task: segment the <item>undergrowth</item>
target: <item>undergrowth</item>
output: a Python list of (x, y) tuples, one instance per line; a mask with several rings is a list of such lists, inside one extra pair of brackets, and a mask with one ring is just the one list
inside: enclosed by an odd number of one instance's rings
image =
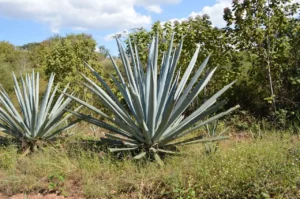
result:
[(125, 155), (121, 158), (100, 150), (94, 150), (66, 143), (49, 146), (43, 150), (23, 157), (13, 144), (0, 148), (0, 193), (8, 196), (19, 193), (55, 193), (60, 195), (87, 198), (218, 198), (300, 198), (300, 146), (299, 137), (286, 134), (277, 135), (273, 133), (260, 139), (246, 138), (240, 139), (234, 138), (219, 144), (218, 149), (215, 153), (207, 154), (203, 145), (195, 145), (182, 148), (184, 154), (179, 156), (169, 156), (165, 158), (165, 167), (160, 167), (157, 163), (149, 161), (135, 161)]

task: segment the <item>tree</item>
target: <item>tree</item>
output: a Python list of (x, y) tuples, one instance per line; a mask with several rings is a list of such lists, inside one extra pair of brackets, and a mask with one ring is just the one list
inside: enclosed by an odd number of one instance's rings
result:
[(97, 53), (95, 52), (96, 42), (90, 35), (82, 34), (74, 35), (76, 34), (72, 34), (65, 37), (56, 36), (42, 42), (40, 47), (41, 51), (40, 56), (40, 64), (43, 68), (48, 77), (53, 71), (56, 75), (55, 80), (63, 85), (69, 83), (73, 91), (86, 98), (86, 99), (90, 99), (90, 95), (87, 93), (81, 87), (82, 74), (89, 76), (91, 76), (88, 68), (84, 64), (85, 61), (98, 70), (101, 66), (97, 61)]
[[(296, 93), (290, 93), (293, 89), (291, 83), (291, 77), (295, 76), (290, 72), (295, 70), (299, 61), (295, 53), (299, 53), (299, 39), (296, 38), (299, 33), (299, 19), (294, 18), (299, 8), (299, 4), (292, 4), (290, 0), (247, 0), (241, 1), (235, 0), (232, 5), (232, 9), (226, 8), (224, 11), (224, 18), (227, 22), (226, 33), (231, 35), (233, 39), (233, 43), (238, 51), (244, 52), (251, 65), (247, 73), (252, 79), (245, 82), (246, 90), (251, 92), (252, 99), (248, 100), (249, 104), (244, 105), (250, 107), (253, 102), (260, 105), (254, 105), (255, 109), (253, 112), (259, 112), (260, 115), (274, 115), (273, 119), (278, 118), (278, 114), (283, 112), (279, 110), (285, 110), (292, 111), (296, 107), (287, 101), (297, 102), (293, 100), (299, 99)], [(269, 85), (269, 89), (265, 90), (265, 85)], [(271, 109), (268, 103), (273, 105)]]
[(19, 56), (18, 50), (16, 49), (14, 45), (10, 44), (10, 43), (5, 41), (1, 41), (0, 44), (0, 71), (1, 75), (0, 84), (9, 92), (13, 90), (13, 84), (12, 71), (18, 72), (19, 66), (18, 64)]

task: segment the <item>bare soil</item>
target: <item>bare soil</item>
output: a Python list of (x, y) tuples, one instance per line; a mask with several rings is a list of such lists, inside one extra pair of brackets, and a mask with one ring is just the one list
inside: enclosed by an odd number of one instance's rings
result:
[(44, 195), (40, 194), (18, 194), (11, 196), (5, 196), (0, 193), (0, 199), (66, 199), (64, 198), (69, 199), (81, 199), (81, 197), (71, 197), (59, 196), (55, 194), (48, 194)]

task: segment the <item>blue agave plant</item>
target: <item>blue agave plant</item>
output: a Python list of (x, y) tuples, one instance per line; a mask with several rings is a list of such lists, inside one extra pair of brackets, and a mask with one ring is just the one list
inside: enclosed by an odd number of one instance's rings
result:
[(232, 86), (233, 82), (223, 88), (206, 101), (196, 110), (191, 114), (185, 117), (184, 112), (190, 104), (205, 87), (208, 83), (216, 70), (215, 68), (205, 75), (200, 81), (198, 80), (208, 62), (209, 58), (208, 56), (197, 70), (189, 82), (188, 81), (196, 62), (200, 47), (198, 46), (189, 64), (181, 78), (180, 70), (176, 73), (176, 67), (179, 60), (183, 42), (181, 42), (177, 50), (173, 51), (173, 34), (168, 50), (163, 56), (159, 74), (158, 73), (158, 36), (155, 37), (150, 45), (146, 71), (144, 71), (138, 55), (137, 46), (133, 48), (129, 39), (130, 55), (130, 59), (121, 43), (117, 38), (117, 43), (124, 68), (125, 76), (120, 72), (119, 68), (113, 58), (111, 58), (117, 77), (110, 75), (114, 83), (124, 98), (127, 106), (127, 109), (121, 103), (108, 85), (104, 80), (91, 66), (87, 65), (98, 80), (101, 85), (97, 84), (90, 79), (83, 75), (85, 80), (84, 85), (98, 97), (104, 106), (112, 112), (115, 117), (110, 117), (99, 109), (73, 96), (66, 94), (73, 99), (103, 117), (103, 120), (83, 114), (77, 112), (73, 112), (77, 117), (90, 123), (109, 130), (110, 132), (106, 134), (106, 138), (100, 139), (104, 142), (117, 146), (109, 149), (113, 152), (127, 150), (138, 150), (141, 152), (133, 158), (139, 159), (143, 157), (148, 153), (152, 153), (158, 162), (162, 163), (158, 153), (174, 153), (174, 151), (167, 149), (176, 146), (201, 142), (222, 140), (228, 138), (225, 136), (214, 137), (207, 138), (200, 136), (182, 141), (175, 141), (180, 138), (197, 129), (229, 113), (238, 108), (237, 106), (208, 118), (208, 116), (216, 112), (219, 108), (225, 104), (225, 101), (217, 102), (217, 98), (221, 96), (228, 88)]

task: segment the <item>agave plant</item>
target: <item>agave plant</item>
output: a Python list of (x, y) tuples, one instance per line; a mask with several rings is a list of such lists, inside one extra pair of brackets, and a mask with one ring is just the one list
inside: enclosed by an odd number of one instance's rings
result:
[[(204, 126), (208, 137), (214, 137), (223, 135), (229, 128), (230, 127), (224, 128), (221, 132), (217, 132), (218, 122), (220, 120), (216, 120), (208, 124), (207, 124)], [(205, 148), (205, 153), (209, 155), (215, 153), (218, 149), (218, 143), (212, 142), (208, 142), (204, 144)]]
[[(52, 90), (54, 78), (54, 74), (51, 74), (46, 90), (40, 104), (39, 103), (40, 98), (39, 95), (39, 73), (35, 74), (33, 70), (32, 75), (26, 73), (25, 79), (21, 75), (21, 87), (19, 84), (15, 74), (13, 74), (15, 92), (21, 112), (20, 114), (14, 105), (2, 86), (0, 90), (0, 125), (1, 131), (18, 139), (32, 149), (39, 140), (50, 140), (63, 131), (67, 129), (80, 120), (77, 119), (70, 123), (66, 123), (68, 119), (73, 115), (71, 114), (66, 114), (66, 109), (70, 104), (72, 98), (66, 97), (62, 94), (56, 99), (58, 85)], [(66, 91), (68, 86), (63, 90)]]
[(126, 106), (122, 105), (121, 103), (108, 85), (104, 80), (91, 66), (87, 65), (99, 81), (101, 85), (97, 84), (90, 79), (83, 75), (84, 79), (87, 80), (83, 84), (97, 96), (105, 107), (113, 113), (114, 117), (110, 117), (99, 109), (91, 105), (80, 99), (67, 94), (68, 96), (102, 116), (102, 120), (86, 115), (77, 112), (73, 112), (77, 117), (95, 125), (109, 130), (111, 132), (106, 134), (106, 138), (102, 138), (101, 141), (117, 146), (109, 149), (113, 152), (127, 150), (138, 150), (141, 152), (133, 158), (139, 159), (143, 157), (148, 153), (152, 154), (157, 161), (162, 163), (158, 153), (175, 153), (171, 150), (174, 146), (209, 141), (214, 141), (226, 139), (226, 136), (215, 137), (206, 139), (202, 136), (176, 141), (191, 132), (235, 110), (238, 106), (232, 108), (224, 112), (219, 113), (212, 117), (205, 119), (211, 114), (216, 112), (219, 108), (225, 104), (225, 101), (217, 102), (217, 98), (229, 88), (234, 82), (231, 83), (219, 91), (206, 101), (196, 110), (192, 114), (185, 116), (184, 112), (188, 107), (190, 103), (194, 100), (207, 84), (216, 70), (216, 67), (208, 73), (204, 75), (203, 79), (198, 80), (206, 65), (209, 59), (209, 56), (196, 71), (189, 82), (189, 77), (195, 65), (200, 48), (199, 44), (184, 73), (181, 78), (180, 70), (175, 74), (183, 43), (182, 41), (177, 49), (173, 50), (173, 34), (168, 50), (163, 56), (159, 74), (158, 73), (158, 36), (154, 37), (149, 49), (148, 62), (145, 72), (138, 56), (137, 46), (133, 46), (129, 38), (130, 58), (128, 56), (121, 42), (117, 38), (117, 43), (124, 68), (124, 76), (120, 71), (115, 61), (111, 58), (117, 77), (111, 75), (111, 78), (126, 102)]

